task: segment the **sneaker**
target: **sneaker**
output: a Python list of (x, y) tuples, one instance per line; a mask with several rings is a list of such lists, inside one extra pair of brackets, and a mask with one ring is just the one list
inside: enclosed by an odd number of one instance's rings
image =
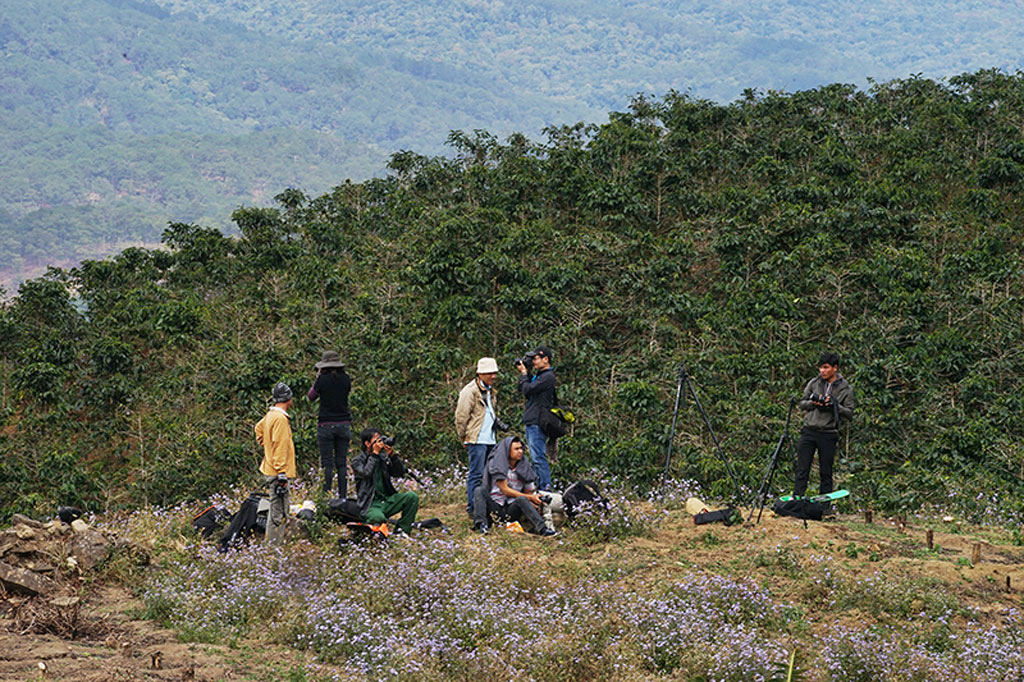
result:
[(837, 511), (834, 505), (828, 504), (823, 511), (823, 518), (835, 518), (837, 515)]
[(489, 533), (490, 529), (489, 524), (483, 523), (479, 523), (474, 525), (474, 531), (482, 535)]
[(553, 537), (558, 535), (558, 532), (552, 529), (546, 527), (536, 534), (542, 537)]

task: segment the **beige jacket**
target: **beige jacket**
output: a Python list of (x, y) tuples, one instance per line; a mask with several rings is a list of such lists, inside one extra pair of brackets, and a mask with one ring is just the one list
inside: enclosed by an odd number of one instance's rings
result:
[(295, 451), (288, 414), (278, 407), (272, 407), (262, 419), (255, 425), (254, 429), (258, 443), (264, 447), (264, 457), (259, 469), (266, 476), (275, 476), (283, 472), (290, 479), (297, 478), (296, 470)]
[[(456, 432), (461, 442), (465, 444), (478, 442), (481, 429), (485, 419), (486, 409), (485, 397), (478, 378), (474, 377), (460, 392), (455, 415)], [(492, 386), (490, 392), (491, 404), (496, 416), (497, 408), (495, 390)]]

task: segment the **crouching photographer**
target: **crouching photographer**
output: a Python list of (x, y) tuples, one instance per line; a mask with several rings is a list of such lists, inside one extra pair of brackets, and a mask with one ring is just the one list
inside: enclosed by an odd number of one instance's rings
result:
[(524, 457), (524, 445), (518, 437), (506, 437), (492, 451), (486, 464), (481, 485), (474, 490), (474, 529), (482, 533), (487, 533), (495, 516), (504, 521), (524, 521), (531, 532), (543, 536), (552, 536), (558, 533), (546, 526), (541, 514), (545, 501), (537, 492), (536, 475), (528, 459)]
[(352, 459), (352, 469), (356, 479), (357, 499), (361, 513), (370, 524), (384, 524), (390, 516), (401, 515), (397, 524), (400, 531), (406, 535), (410, 532), (418, 510), (418, 496), (414, 491), (397, 492), (390, 478), (405, 476), (408, 471), (394, 450), (394, 438), (385, 438), (379, 430), (369, 427), (361, 432), (361, 452)]

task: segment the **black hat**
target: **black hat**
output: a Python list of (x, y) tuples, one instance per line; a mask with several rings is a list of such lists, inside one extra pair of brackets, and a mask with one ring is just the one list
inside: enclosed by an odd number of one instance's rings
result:
[(345, 366), (341, 360), (339, 355), (336, 351), (328, 350), (323, 352), (320, 362), (315, 364), (315, 369), (334, 368), (344, 368)]
[(533, 355), (541, 355), (549, 359), (549, 360), (553, 360), (553, 357), (551, 351), (548, 347), (541, 345), (536, 348)]
[(283, 403), (292, 399), (293, 395), (292, 389), (288, 385), (283, 382), (279, 382), (274, 387), (272, 393), (272, 398), (275, 403)]

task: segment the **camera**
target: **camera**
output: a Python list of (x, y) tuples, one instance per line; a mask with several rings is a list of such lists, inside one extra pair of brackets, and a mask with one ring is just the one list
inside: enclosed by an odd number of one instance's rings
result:
[(393, 436), (384, 436), (382, 435), (380, 439), (383, 445), (389, 447), (393, 448), (397, 439)]
[(538, 494), (539, 499), (545, 504), (550, 504), (552, 500), (552, 496), (547, 494), (539, 493), (541, 494)]
[(529, 351), (521, 358), (517, 358), (514, 362), (514, 366), (518, 367), (519, 365), (523, 365), (527, 371), (532, 371), (533, 367), (533, 360), (536, 355), (536, 351)]
[(828, 399), (828, 396), (823, 395), (812, 392), (810, 396), (810, 401), (816, 403), (825, 404)]
[(512, 429), (510, 425), (499, 418), (495, 417), (494, 429), (499, 432), (506, 432)]

